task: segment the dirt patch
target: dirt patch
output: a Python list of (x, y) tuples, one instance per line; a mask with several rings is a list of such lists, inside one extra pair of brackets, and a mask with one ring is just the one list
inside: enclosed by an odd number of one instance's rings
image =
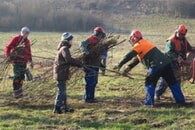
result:
[(147, 119), (134, 119), (136, 120), (132, 120), (132, 123), (135, 125), (146, 123), (148, 122)]
[(160, 128), (166, 126), (166, 124), (164, 123), (159, 123), (161, 122), (157, 123), (153, 123), (152, 126), (154, 128)]
[(155, 103), (155, 107), (163, 107), (172, 108), (185, 107), (189, 108), (190, 107), (195, 107), (194, 104), (194, 102), (191, 96), (185, 96), (186, 102), (187, 103), (180, 103), (182, 104), (176, 103), (175, 104), (175, 100), (171, 97), (168, 97), (164, 96), (160, 99), (161, 100)]
[[(58, 127), (52, 126), (42, 126), (40, 127), (36, 128), (38, 129), (58, 129)], [(65, 128), (64, 130), (66, 130)]]

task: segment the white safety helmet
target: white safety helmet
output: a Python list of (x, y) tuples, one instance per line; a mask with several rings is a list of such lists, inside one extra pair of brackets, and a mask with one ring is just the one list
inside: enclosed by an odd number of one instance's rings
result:
[(66, 33), (63, 33), (61, 37), (61, 41), (64, 41), (65, 40), (69, 41), (73, 39), (73, 35), (70, 33), (68, 32), (64, 32)]
[(30, 29), (27, 27), (22, 27), (21, 32), (22, 33), (27, 32), (25, 33), (30, 33)]

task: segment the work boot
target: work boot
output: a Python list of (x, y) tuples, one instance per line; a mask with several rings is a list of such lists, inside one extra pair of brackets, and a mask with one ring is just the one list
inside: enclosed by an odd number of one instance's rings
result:
[(86, 98), (85, 103), (96, 103), (99, 102), (95, 99), (87, 99)]
[(54, 111), (53, 109), (53, 113), (60, 114), (62, 114), (61, 108), (59, 106), (55, 106)]
[(13, 86), (14, 90), (13, 97), (16, 98), (22, 98), (23, 96), (22, 84), (18, 83), (14, 83)]
[(14, 90), (13, 97), (17, 99), (20, 98), (24, 97), (23, 96), (23, 91), (21, 87), (20, 89), (16, 90)]
[(155, 95), (155, 100), (156, 102), (160, 102), (160, 96)]
[(66, 107), (64, 112), (66, 113), (67, 112), (73, 113), (74, 111), (74, 109)]

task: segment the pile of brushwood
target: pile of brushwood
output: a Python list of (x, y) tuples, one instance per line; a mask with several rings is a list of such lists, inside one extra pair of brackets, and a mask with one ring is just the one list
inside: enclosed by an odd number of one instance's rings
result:
[[(54, 99), (55, 95), (55, 93), (54, 89), (56, 89), (55, 81), (51, 79), (53, 79), (53, 65), (54, 57), (56, 56), (50, 57), (33, 56), (33, 61), (35, 64), (34, 69), (30, 69), (31, 72), (33, 76), (33, 80), (25, 82), (23, 88), (24, 94), (24, 98), (20, 100), (30, 101), (28, 102), (32, 103), (41, 102), (41, 103), (50, 101), (50, 99)], [(108, 50), (113, 47), (117, 46), (125, 41), (124, 39), (121, 39), (119, 35), (108, 34), (107, 37), (100, 41), (90, 52), (92, 56), (96, 57), (97, 55), (101, 55), (103, 52)], [(84, 77), (83, 68), (71, 67), (70, 69), (70, 73), (72, 76), (69, 81), (68, 84), (69, 88), (70, 86), (74, 86), (78, 83), (82, 83), (80, 82)], [(10, 63), (9, 64), (10, 60), (9, 58), (5, 58), (1, 61), (0, 68), (0, 77), (6, 77), (10, 71), (10, 67), (8, 67)], [(16, 50), (11, 53), (11, 56), (15, 57), (22, 56), (21, 53), (25, 48), (23, 45), (19, 45), (14, 49)], [(86, 56), (78, 49), (72, 52), (73, 57), (82, 60)], [(7, 80), (2, 80), (0, 81), (3, 85), (5, 83), (6, 85)], [(50, 92), (46, 91), (49, 87)], [(87, 67), (89, 66), (85, 66), (83, 67)], [(36, 95), (33, 94), (36, 93)], [(12, 100), (9, 101), (12, 102)], [(40, 101), (43, 100), (45, 101)]]
[[(109, 50), (109, 49), (114, 47), (125, 42), (127, 40), (125, 39), (120, 39), (120, 35), (107, 34), (107, 35), (104, 39), (100, 40), (98, 44), (97, 45), (92, 47), (88, 49), (90, 55), (83, 54), (79, 51), (75, 52), (73, 52), (73, 54), (75, 57), (77, 59), (83, 62), (83, 63), (88, 62), (86, 63), (94, 62), (94, 61), (99, 59), (100, 57), (104, 52)], [(75, 74), (77, 72), (78, 68), (72, 67), (70, 68), (71, 74)], [(86, 65), (83, 67), (91, 67)]]
[[(126, 41), (126, 39), (122, 39), (121, 40), (120, 35), (108, 34), (105, 38), (100, 41), (99, 42), (96, 46), (90, 49), (90, 55), (91, 57), (89, 59), (97, 60), (95, 59), (100, 56), (103, 52), (108, 50), (113, 47), (118, 45)], [(2, 62), (1, 60), (0, 71), (0, 77), (5, 77), (6, 75), (7, 69), (10, 61), (14, 59), (19, 57), (23, 57), (22, 52), (26, 49), (24, 45), (23, 44), (19, 44), (18, 46), (13, 49), (15, 50), (11, 52), (10, 57), (5, 58)], [(52, 65), (50, 66), (42, 66), (38, 68), (34, 68), (33, 71), (39, 70), (38, 75), (35, 76), (38, 77), (39, 77), (43, 80), (52, 79), (52, 70), (53, 66)], [(73, 52), (72, 53), (73, 57), (81, 61), (83, 61), (86, 57), (86, 55), (81, 53), (81, 51), (78, 51), (79, 49), (77, 51)], [(77, 75), (77, 73), (81, 73), (77, 70), (79, 70), (79, 68), (73, 67), (71, 67), (70, 70), (71, 75)], [(49, 60), (49, 62), (53, 62), (54, 58), (49, 57), (51, 58), (47, 59), (49, 58), (44, 59), (44, 57), (41, 57), (43, 62), (45, 60)], [(37, 41), (35, 40), (34, 39), (31, 43), (31, 46)], [(33, 60), (34, 63), (38, 63), (38, 61)], [(33, 59), (37, 59), (37, 57), (33, 57)], [(83, 67), (88, 67), (86, 66), (85, 66)]]
[(126, 39), (120, 40), (120, 35), (118, 35), (108, 34), (104, 39), (100, 40), (98, 44), (94, 47), (94, 46), (90, 48), (90, 45), (89, 48), (89, 55), (90, 53), (89, 57), (88, 54), (86, 57), (86, 54), (80, 54), (77, 56), (75, 57), (78, 59), (83, 60), (87, 59), (86, 60), (88, 59), (95, 60), (101, 56), (102, 53), (103, 55), (103, 52), (107, 51), (111, 48), (120, 44), (126, 41)]
[(180, 65), (181, 73), (181, 79), (185, 81), (186, 80), (190, 80), (192, 78), (193, 72), (193, 60), (195, 57), (195, 48), (193, 47), (192, 49), (188, 54), (185, 61)]
[[(21, 41), (11, 52), (9, 57), (5, 57), (2, 61), (1, 59), (0, 66), (0, 77), (2, 77), (6, 75), (7, 69), (11, 61), (18, 58), (22, 58), (23, 57), (23, 53), (27, 46), (25, 46)], [(36, 43), (36, 42), (35, 38), (34, 41), (33, 39), (31, 43), (30, 47), (31, 46)]]

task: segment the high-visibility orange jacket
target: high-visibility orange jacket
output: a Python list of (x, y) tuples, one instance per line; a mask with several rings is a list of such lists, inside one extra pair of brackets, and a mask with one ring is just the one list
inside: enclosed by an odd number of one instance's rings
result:
[(167, 56), (166, 56), (153, 44), (149, 42), (144, 39), (142, 39), (137, 43), (135, 44), (129, 52), (129, 53), (126, 54), (123, 59), (119, 62), (118, 66), (120, 67), (130, 60), (134, 57), (137, 56), (139, 59), (147, 68), (155, 66), (156, 67), (160, 68), (165, 66), (172, 62), (170, 60)]
[(188, 53), (191, 49), (192, 48), (187, 39), (185, 38), (182, 40), (178, 39), (175, 35), (170, 36), (167, 40), (165, 49), (165, 53), (173, 60), (179, 57), (180, 55), (184, 60), (186, 57), (187, 51)]

